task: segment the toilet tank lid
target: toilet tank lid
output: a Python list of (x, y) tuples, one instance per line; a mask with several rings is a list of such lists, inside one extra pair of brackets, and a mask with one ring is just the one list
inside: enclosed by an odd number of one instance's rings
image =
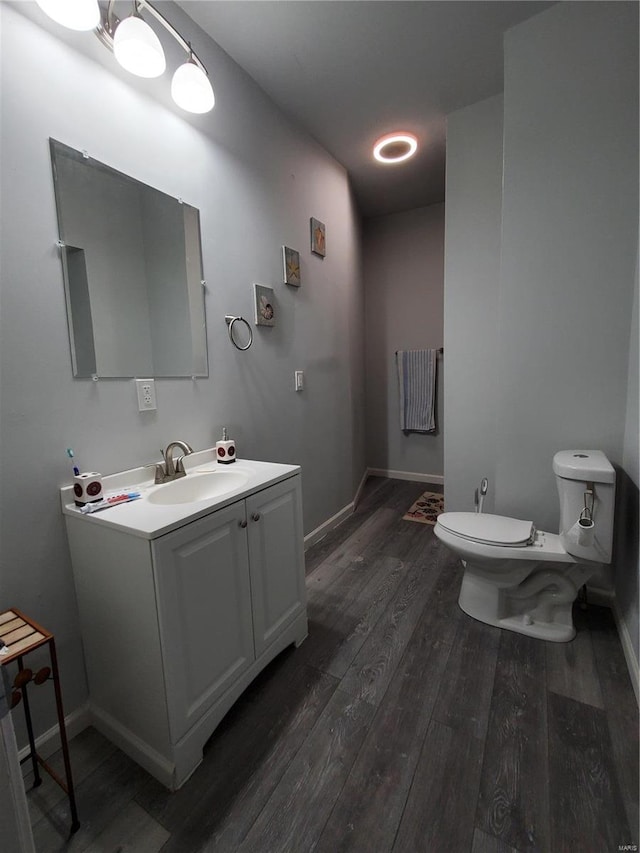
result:
[(530, 541), (534, 531), (533, 522), (485, 513), (461, 512), (447, 512), (438, 516), (437, 522), (441, 527), (459, 536), (482, 543), (506, 546), (523, 546)]
[(604, 453), (598, 450), (567, 450), (557, 452), (553, 459), (553, 469), (555, 474), (566, 479), (604, 483), (615, 483), (615, 471)]

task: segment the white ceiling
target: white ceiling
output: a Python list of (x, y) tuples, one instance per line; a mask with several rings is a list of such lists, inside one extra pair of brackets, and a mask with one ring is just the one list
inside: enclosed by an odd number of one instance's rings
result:
[[(502, 34), (507, 29), (553, 4), (542, 2), (514, 2), (397, 0), (183, 0), (178, 3), (260, 86), (283, 110), (295, 119), (348, 170), (361, 212), (366, 216), (398, 212), (444, 200), (445, 149), (445, 114), (500, 92), (503, 78)], [(383, 166), (372, 159), (373, 142), (382, 134), (395, 130), (412, 131), (420, 140), (419, 152), (410, 162)], [(210, 69), (214, 86), (216, 69)]]

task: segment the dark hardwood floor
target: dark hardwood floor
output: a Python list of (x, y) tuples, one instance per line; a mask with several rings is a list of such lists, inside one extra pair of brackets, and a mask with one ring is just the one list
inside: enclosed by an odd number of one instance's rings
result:
[(257, 853), (365, 851), (371, 853), (510, 853), (514, 851), (605, 853), (637, 849), (638, 827), (638, 709), (611, 614), (606, 608), (576, 609), (577, 638), (569, 644), (547, 643), (481, 624), (462, 614), (457, 604), (462, 568), (433, 535), (431, 526), (401, 520), (411, 503), (430, 485), (370, 478), (357, 511), (308, 551), (309, 636), (300, 649), (287, 649), (248, 688), (208, 742), (203, 763), (181, 791), (170, 793), (93, 729), (87, 729), (70, 742), (81, 828), (69, 842), (67, 798), (49, 779), (28, 794), (37, 851), (92, 851), (96, 853)]

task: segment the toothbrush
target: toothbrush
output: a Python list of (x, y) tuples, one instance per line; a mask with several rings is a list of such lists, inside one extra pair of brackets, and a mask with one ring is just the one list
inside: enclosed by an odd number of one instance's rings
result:
[[(69, 458), (72, 459), (74, 458), (74, 454), (71, 448), (67, 448), (66, 452)], [(73, 472), (75, 476), (78, 476), (80, 472), (78, 467), (74, 464), (73, 467)]]
[(141, 493), (137, 492), (129, 492), (111, 496), (100, 501), (89, 503), (82, 506), (79, 509), (81, 513), (86, 514), (95, 512), (120, 504), (136, 500), (141, 497)]

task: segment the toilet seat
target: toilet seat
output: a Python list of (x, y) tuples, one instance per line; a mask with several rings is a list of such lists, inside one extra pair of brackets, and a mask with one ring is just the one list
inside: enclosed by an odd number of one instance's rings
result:
[(535, 537), (535, 528), (532, 522), (492, 514), (463, 512), (450, 512), (439, 515), (437, 521), (441, 528), (458, 537), (481, 544), (512, 548), (518, 548), (525, 547), (533, 542)]

